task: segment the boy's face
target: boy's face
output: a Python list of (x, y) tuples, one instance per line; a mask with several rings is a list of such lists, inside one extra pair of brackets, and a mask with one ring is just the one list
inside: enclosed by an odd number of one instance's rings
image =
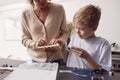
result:
[(92, 38), (90, 37), (95, 37), (94, 31), (95, 32), (97, 27), (91, 27), (91, 28), (84, 25), (77, 25), (79, 26), (75, 27), (77, 31), (77, 33), (81, 39)]

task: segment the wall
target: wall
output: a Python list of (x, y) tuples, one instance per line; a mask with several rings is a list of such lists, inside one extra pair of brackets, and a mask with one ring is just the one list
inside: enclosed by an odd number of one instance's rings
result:
[(20, 3), (27, 1), (28, 0), (0, 0), (0, 7), (3, 6), (9, 5), (13, 4)]
[[(6, 28), (5, 23), (5, 18), (8, 17), (13, 16), (19, 14), (20, 16), (20, 12), (26, 7), (25, 5), (27, 4), (21, 3), (20, 4), (8, 5), (9, 6), (0, 7), (0, 57), (8, 58), (25, 60), (29, 60), (29, 57), (26, 51), (26, 48), (21, 44), (21, 40), (19, 39), (15, 39), (16, 37), (17, 36), (22, 36), (20, 35), (19, 35), (15, 33), (13, 34), (16, 34), (11, 37), (15, 37), (14, 39), (6, 39), (6, 35), (5, 32), (6, 34), (6, 29), (9, 29), (10, 28), (9, 24)], [(11, 31), (11, 32), (15, 32), (13, 28)], [(13, 27), (15, 27), (14, 25)], [(18, 29), (17, 31), (19, 31)]]

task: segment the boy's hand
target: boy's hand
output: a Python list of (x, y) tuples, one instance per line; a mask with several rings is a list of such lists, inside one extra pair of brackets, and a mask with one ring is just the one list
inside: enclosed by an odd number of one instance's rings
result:
[(88, 52), (80, 48), (73, 46), (69, 49), (72, 51), (77, 55), (80, 57), (85, 58), (87, 57), (88, 53)]

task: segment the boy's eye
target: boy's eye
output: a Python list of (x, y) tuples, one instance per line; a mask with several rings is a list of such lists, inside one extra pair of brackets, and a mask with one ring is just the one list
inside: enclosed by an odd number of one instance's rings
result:
[(86, 29), (82, 29), (78, 28), (78, 30), (84, 31)]

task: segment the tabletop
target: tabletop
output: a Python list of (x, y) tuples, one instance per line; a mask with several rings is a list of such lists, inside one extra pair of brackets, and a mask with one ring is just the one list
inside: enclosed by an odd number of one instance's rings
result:
[[(81, 77), (76, 75), (72, 73), (66, 72), (62, 72), (59, 70), (75, 70), (75, 68), (71, 68), (65, 67), (61, 66), (63, 67), (60, 67), (58, 71), (57, 80), (92, 80), (91, 77)], [(105, 79), (99, 79), (102, 80), (119, 80), (120, 78), (120, 72), (113, 72), (113, 74), (110, 74), (110, 72), (105, 71), (102, 73), (97, 75), (97, 77), (102, 77)], [(96, 80), (98, 80), (97, 78)]]
[[(92, 78), (91, 77), (80, 77), (80, 76), (78, 76), (72, 73), (71, 73), (71, 70), (77, 70), (75, 68), (69, 68), (69, 67), (61, 66), (59, 67), (59, 69), (58, 68), (57, 79), (56, 80), (92, 80)], [(99, 74), (97, 77), (103, 77), (104, 79), (103, 80), (119, 80), (120, 79), (120, 72), (114, 72), (114, 74), (113, 75), (110, 75), (110, 73), (106, 71), (101, 74)], [(9, 75), (12, 71), (5, 70), (4, 72), (3, 70), (0, 70), (0, 80), (3, 80), (6, 76)], [(62, 71), (62, 72), (61, 72)], [(93, 79), (94, 80), (94, 79)], [(98, 79), (97, 79), (98, 80)], [(102, 80), (102, 79), (101, 80)]]

